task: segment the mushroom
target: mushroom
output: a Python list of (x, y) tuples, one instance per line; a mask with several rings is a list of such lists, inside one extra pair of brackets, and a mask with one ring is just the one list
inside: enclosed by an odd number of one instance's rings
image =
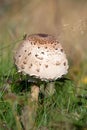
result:
[[(57, 79), (62, 77), (63, 75), (67, 74), (68, 70), (68, 61), (66, 57), (66, 55), (61, 44), (59, 42), (54, 36), (46, 34), (31, 34), (33, 35), (26, 36), (23, 41), (19, 46), (16, 51), (14, 58), (15, 59), (15, 63), (18, 69), (18, 72), (24, 72), (22, 73), (27, 74), (32, 77), (38, 78), (42, 81), (53, 81)], [(34, 85), (35, 92), (35, 96), (36, 95), (38, 96), (39, 92), (40, 91), (37, 91), (38, 93), (37, 95), (36, 93), (36, 90)], [(33, 92), (33, 96), (35, 99), (34, 94), (34, 89)], [(37, 100), (37, 97), (36, 98)]]

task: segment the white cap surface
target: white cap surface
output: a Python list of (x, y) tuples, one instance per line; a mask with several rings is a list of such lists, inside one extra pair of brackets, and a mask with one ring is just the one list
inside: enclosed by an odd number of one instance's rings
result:
[(17, 67), (19, 72), (22, 72), (31, 76), (34, 76), (41, 79), (42, 80), (57, 80), (55, 79), (60, 78), (67, 73), (68, 67), (68, 62), (65, 54), (61, 45), (55, 37), (47, 34), (33, 34), (28, 36), (24, 39), (24, 40), (19, 46), (15, 54), (15, 63)]

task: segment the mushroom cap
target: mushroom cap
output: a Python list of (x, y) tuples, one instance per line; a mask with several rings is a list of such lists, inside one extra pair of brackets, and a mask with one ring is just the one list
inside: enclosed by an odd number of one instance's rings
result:
[(66, 57), (66, 55), (61, 45), (55, 37), (51, 35), (45, 34), (31, 34), (33, 35), (26, 36), (23, 41), (18, 47), (15, 53), (14, 60), (15, 58), (15, 63), (17, 67), (19, 72), (22, 72), (29, 75), (30, 76), (35, 76), (36, 78), (40, 78), (42, 80), (57, 80), (55, 79), (60, 78), (68, 72), (68, 61)]

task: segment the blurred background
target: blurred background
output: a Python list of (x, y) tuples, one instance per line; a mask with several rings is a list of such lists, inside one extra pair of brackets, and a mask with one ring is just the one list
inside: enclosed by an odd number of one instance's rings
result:
[[(5, 73), (10, 67), (12, 59), (9, 57), (13, 55), (13, 54), (15, 46), (19, 44), (19, 40), (21, 40), (25, 34), (40, 33), (46, 33), (54, 35), (57, 37), (63, 46), (66, 52), (67, 56), (69, 60), (71, 77), (76, 79), (76, 75), (80, 75), (78, 74), (83, 72), (84, 70), (85, 76), (87, 73), (83, 66), (83, 70), (81, 71), (82, 67), (83, 64), (86, 68), (87, 62), (86, 63), (87, 58), (86, 54), (87, 54), (87, 7), (87, 0), (0, 0), (0, 66), (2, 73)], [(3, 70), (2, 68), (3, 65)]]

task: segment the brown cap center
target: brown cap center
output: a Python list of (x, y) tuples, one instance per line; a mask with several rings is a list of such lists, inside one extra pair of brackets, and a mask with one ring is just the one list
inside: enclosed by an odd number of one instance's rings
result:
[(48, 34), (38, 34), (38, 36), (43, 37), (48, 37)]

